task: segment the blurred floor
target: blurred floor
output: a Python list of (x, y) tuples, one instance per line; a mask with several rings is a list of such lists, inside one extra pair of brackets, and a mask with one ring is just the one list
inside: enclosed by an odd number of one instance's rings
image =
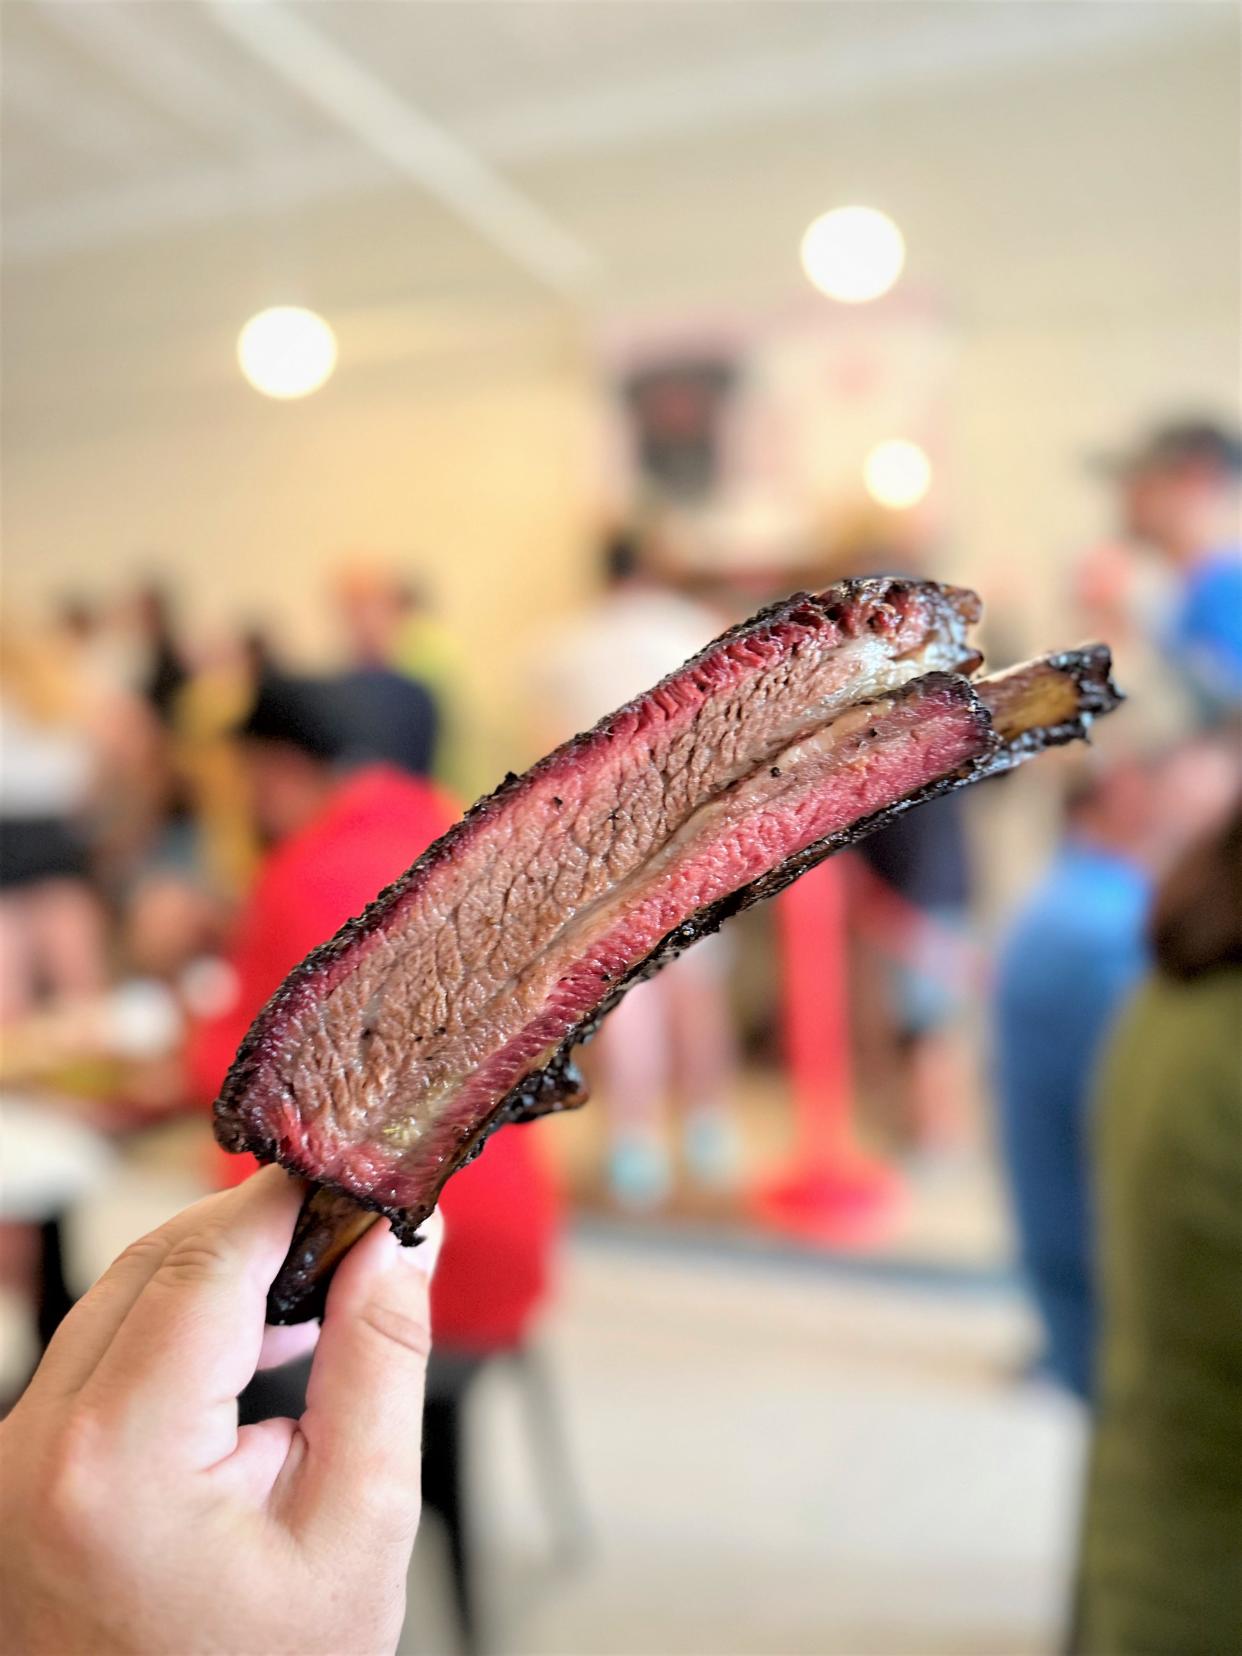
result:
[[(967, 1287), (956, 1293), (849, 1277), (803, 1264), (681, 1257), (674, 1251), (579, 1238), (570, 1249), (562, 1306), (549, 1336), (591, 1522), (588, 1557), (572, 1572), (549, 1570), (547, 1525), (536, 1498), (518, 1397), (504, 1371), (494, 1372), (477, 1395), (473, 1463), (494, 1650), (551, 1656), (760, 1653), (975, 1653), (999, 1656), (1056, 1649), (1075, 1509), (1082, 1432), (1074, 1408), (1043, 1389), (1009, 1383), (1032, 1338), (1023, 1309), (1010, 1294)], [(409, 1655), (451, 1649), (444, 1629), (436, 1536), (426, 1533), (412, 1575), (410, 1616), (402, 1649)]]
[[(985, 1131), (981, 1101), (965, 1100), (968, 1140), (961, 1152), (911, 1160), (905, 1166), (901, 1199), (894, 1209), (889, 1229), (868, 1244), (868, 1252), (893, 1261), (993, 1272), (1004, 1269), (1010, 1255), (1008, 1219), (994, 1161), (981, 1142)], [(754, 1067), (743, 1070), (734, 1091), (747, 1182), (779, 1170), (793, 1151), (788, 1085), (779, 1071)], [(539, 1129), (576, 1202), (591, 1212), (614, 1212), (603, 1179), (607, 1140), (606, 1100), (597, 1095), (586, 1108), (559, 1117)], [(694, 1191), (680, 1183), (662, 1221), (737, 1225), (736, 1200)], [(670, 1123), (669, 1143), (675, 1147), (675, 1122)]]

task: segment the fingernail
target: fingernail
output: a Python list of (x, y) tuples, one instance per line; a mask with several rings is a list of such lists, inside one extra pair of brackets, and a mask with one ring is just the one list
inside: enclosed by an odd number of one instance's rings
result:
[(398, 1245), (389, 1252), (389, 1263), (399, 1263), (400, 1268), (416, 1271), (430, 1279), (434, 1273), (443, 1239), (444, 1227), (442, 1219), (438, 1211), (431, 1215), (418, 1232), (418, 1240), (412, 1245)]

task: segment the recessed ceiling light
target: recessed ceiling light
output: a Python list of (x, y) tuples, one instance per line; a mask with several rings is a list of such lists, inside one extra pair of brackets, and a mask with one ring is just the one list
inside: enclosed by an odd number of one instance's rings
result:
[(801, 245), (801, 261), (811, 283), (829, 297), (848, 303), (861, 303), (880, 297), (896, 283), (905, 263), (905, 245), (903, 235), (892, 219), (875, 208), (848, 205), (828, 212), (815, 219), (805, 232)]
[(237, 352), (242, 374), (257, 391), (274, 398), (291, 399), (308, 395), (322, 386), (330, 376), (337, 360), (337, 344), (332, 328), (320, 315), (302, 307), (276, 306), (258, 313), (245, 324), (238, 337)]
[(868, 494), (881, 506), (898, 510), (912, 507), (925, 497), (932, 481), (932, 466), (926, 453), (915, 443), (901, 438), (879, 443), (866, 458), (863, 475)]

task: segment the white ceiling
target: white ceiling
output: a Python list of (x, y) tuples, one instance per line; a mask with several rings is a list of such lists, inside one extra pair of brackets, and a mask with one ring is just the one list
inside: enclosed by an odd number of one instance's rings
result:
[(68, 386), (80, 398), (150, 381), (185, 386), (229, 372), (227, 340), (258, 305), (298, 298), (329, 310), (353, 362), (426, 346), (426, 317), (499, 300), (511, 310), (570, 295), (579, 311), (790, 296), (801, 292), (795, 245), (806, 219), (836, 201), (862, 198), (890, 209), (908, 233), (910, 287), (969, 317), (1024, 320), (1235, 304), (1239, 271), (1239, 9), (1211, 0), (314, 0), (3, 0), (3, 225), (8, 333), (4, 365), (10, 409), (33, 407)]
[(723, 158), (756, 127), (931, 91), (952, 97), (957, 89), (1040, 70), (1052, 78), (1082, 64), (1121, 73), (1128, 58), (1207, 44), (1236, 49), (1238, 11), (1215, 0), (688, 0), (397, 0), (320, 0), (314, 4), (187, 0), (10, 0), (3, 6), (4, 244), (10, 261), (26, 262), (180, 227), (384, 188), (403, 171), (378, 144), (358, 135), (317, 101), (314, 64), (291, 67), (280, 35), (267, 63), (255, 52), (263, 36), (289, 25), (356, 73), (358, 92), (387, 100), (386, 116), (435, 122), (452, 141), (502, 178), (557, 161), (628, 150), (691, 134), (714, 134)]

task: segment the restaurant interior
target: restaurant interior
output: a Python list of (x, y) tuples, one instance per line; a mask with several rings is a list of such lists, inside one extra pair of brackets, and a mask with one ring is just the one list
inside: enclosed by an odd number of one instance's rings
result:
[[(1235, 512), (1242, 374), (1242, 105), (1239, 12), (1214, 0), (472, 0), (10, 0), (3, 6), (3, 578), (0, 1106), (3, 1116), (0, 1399), (12, 1404), (58, 1319), (126, 1244), (236, 1173), (212, 1141), (210, 1107), (238, 1038), (285, 971), (477, 799), (769, 602), (859, 576), (945, 581), (979, 592), (987, 669), (1101, 638), (1128, 700), (1095, 739), (916, 813), (741, 916), (631, 997), (583, 1052), (585, 1107), (502, 1132), (448, 1190), (446, 1248), (472, 1237), (442, 1284), (424, 1440), (424, 1504), (401, 1651), (526, 1656), (1023, 1656), (1069, 1648), (1092, 1417), (1031, 1263), (1040, 1219), (1066, 1237), (1092, 1175), (1080, 1120), (1053, 1151), (1025, 1136), (1010, 1068), (1042, 1063), (1069, 1033), (1008, 1016), (1007, 987), (1038, 946), (1055, 959), (1063, 937), (1020, 930), (1080, 829), (1126, 862), (1138, 814), (1160, 845), (1144, 881), (1224, 818), (1239, 783), (1241, 679), (1189, 683), (1161, 628), (1182, 601), (1183, 566), (1135, 527), (1134, 477), (1220, 457), (1220, 513)], [(266, 920), (292, 835), (247, 771), (246, 744), (299, 724), (313, 692), (349, 730), (332, 749), (298, 750), (324, 789), (388, 788), (383, 811), (424, 811), (355, 902), (322, 818), (323, 889), (284, 893), (297, 923)]]

